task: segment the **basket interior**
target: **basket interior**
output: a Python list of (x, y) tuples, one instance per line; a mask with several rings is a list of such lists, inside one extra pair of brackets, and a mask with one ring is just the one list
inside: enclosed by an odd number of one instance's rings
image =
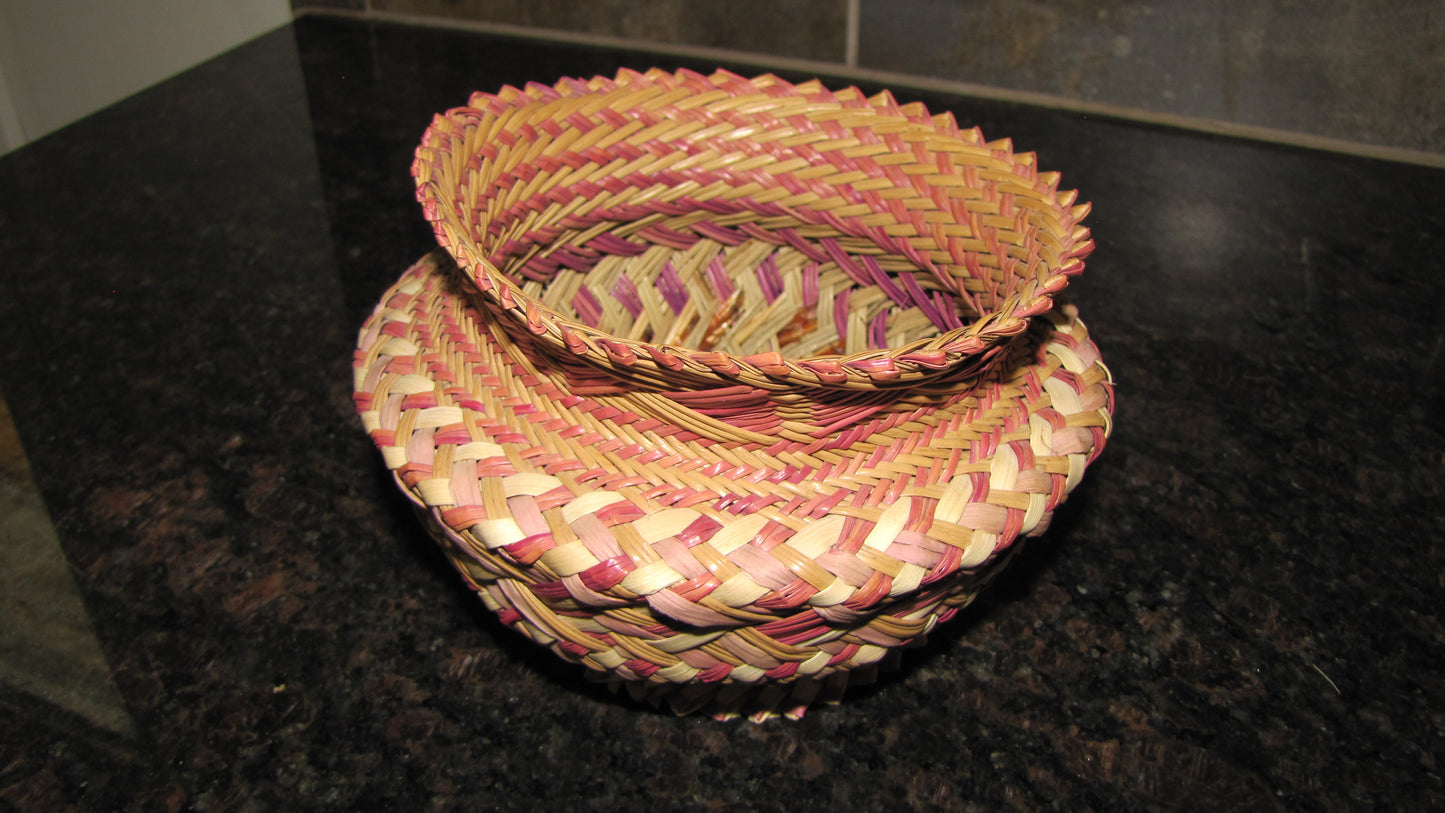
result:
[(771, 351), (794, 357), (847, 354), (902, 345), (960, 327), (978, 315), (973, 304), (942, 288), (937, 279), (887, 256), (846, 254), (830, 239), (831, 253), (815, 243), (808, 252), (759, 240), (746, 240), (734, 245), (706, 237), (681, 250), (656, 243), (637, 252), (637, 244), (618, 242), (623, 251), (580, 258), (572, 253), (560, 265), (556, 250), (502, 263), (501, 270), (521, 284), (523, 292), (561, 316), (626, 339), (742, 355)]

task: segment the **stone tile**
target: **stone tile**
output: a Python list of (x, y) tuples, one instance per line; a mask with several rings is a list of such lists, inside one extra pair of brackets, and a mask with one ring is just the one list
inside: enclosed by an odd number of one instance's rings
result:
[(494, 22), (639, 39), (658, 43), (714, 47), (787, 57), (842, 62), (846, 38), (846, 0), (601, 0), (581, 4), (566, 0), (371, 0), (371, 10), (474, 21)]
[(1445, 142), (1445, 6), (1426, 0), (1326, 0), (1312, 3), (1264, 0), (1243, 3), (1121, 0), (1017, 3), (995, 0), (962, 4), (941, 0), (862, 0), (859, 52), (860, 66), (1111, 104), (1150, 111), (1226, 121), (1375, 144), (1443, 152)]

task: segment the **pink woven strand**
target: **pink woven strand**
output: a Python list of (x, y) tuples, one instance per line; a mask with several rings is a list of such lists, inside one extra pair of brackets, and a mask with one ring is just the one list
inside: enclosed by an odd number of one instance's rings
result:
[(687, 291), (677, 274), (676, 268), (669, 260), (663, 267), (654, 285), (675, 314), (681, 314), (687, 303), (689, 298)]

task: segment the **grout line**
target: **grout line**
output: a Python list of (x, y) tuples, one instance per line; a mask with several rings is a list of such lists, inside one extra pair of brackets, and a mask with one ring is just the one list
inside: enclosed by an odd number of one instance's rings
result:
[(856, 68), (858, 64), (858, 57), (860, 33), (861, 0), (846, 0), (845, 65), (850, 68)]
[(787, 71), (883, 85), (895, 92), (906, 89), (1004, 102), (1166, 128), (1445, 170), (1445, 153), (1379, 145), (1258, 126), (1081, 100), (1038, 92), (1007, 89), (957, 81), (843, 65), (837, 63), (735, 51), (712, 47), (670, 44), (627, 38), (492, 22), (453, 19), (383, 11), (360, 12), (327, 8), (296, 9), (295, 16), (336, 17), (384, 22), (415, 27), (455, 30), (505, 36), (548, 42), (643, 51), (674, 56), (747, 65), (763, 70)]

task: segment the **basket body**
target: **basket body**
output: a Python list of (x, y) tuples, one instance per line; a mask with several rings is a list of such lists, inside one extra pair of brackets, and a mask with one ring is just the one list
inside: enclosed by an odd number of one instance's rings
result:
[(1017, 537), (1038, 533), (1101, 449), (1112, 425), (1110, 376), (1074, 310), (1052, 302), (1092, 246), (1073, 197), (1024, 157), (917, 107), (763, 77), (651, 72), (480, 95), (432, 124), (414, 165), (419, 197), (444, 249), (410, 268), (363, 327), (355, 360), (357, 408), (385, 460), (461, 573), (505, 622), (562, 656), (681, 712), (793, 714), (862, 675), (968, 603), (1002, 564)]

